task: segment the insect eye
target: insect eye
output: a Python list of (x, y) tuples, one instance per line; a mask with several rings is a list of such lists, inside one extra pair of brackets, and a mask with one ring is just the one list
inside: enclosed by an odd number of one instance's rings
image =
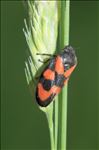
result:
[(71, 66), (67, 66), (67, 71), (70, 67)]
[(70, 67), (70, 65), (69, 64), (65, 64), (66, 69), (68, 70)]

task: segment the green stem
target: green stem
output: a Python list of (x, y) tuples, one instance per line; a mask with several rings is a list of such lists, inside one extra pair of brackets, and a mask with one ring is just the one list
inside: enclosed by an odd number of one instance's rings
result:
[(67, 45), (69, 44), (69, 33), (70, 19), (70, 0), (66, 1), (65, 15), (64, 26), (64, 44)]
[[(61, 18), (62, 16), (61, 20), (62, 22), (61, 26), (62, 24), (61, 29), (62, 38), (61, 41), (62, 39), (61, 43), (63, 48), (64, 46), (69, 44), (69, 10), (70, 6), (68, 5), (70, 5), (70, 1), (69, 0), (67, 1), (61, 1)], [(62, 95), (62, 99), (61, 114), (61, 145), (60, 143), (61, 150), (66, 150), (66, 137), (67, 133), (66, 135), (67, 131), (66, 133), (67, 125), (67, 85), (63, 88)]]
[(54, 137), (53, 132), (54, 134), (53, 125), (52, 123), (52, 127), (48, 127), (50, 128), (50, 133), (51, 145), (51, 150), (55, 150), (55, 148)]
[(62, 110), (61, 114), (62, 112), (61, 125), (61, 150), (66, 150), (66, 135), (67, 131), (66, 133), (67, 123), (66, 124), (67, 120), (67, 87), (66, 85), (63, 89), (62, 94)]
[(53, 104), (54, 103), (50, 104), (51, 105), (47, 107), (45, 112), (46, 114), (46, 118), (47, 116), (48, 123), (50, 134), (51, 148), (51, 150), (55, 150), (55, 145), (54, 132), (53, 119)]
[(58, 95), (55, 99), (55, 150), (57, 150), (57, 146), (58, 134)]

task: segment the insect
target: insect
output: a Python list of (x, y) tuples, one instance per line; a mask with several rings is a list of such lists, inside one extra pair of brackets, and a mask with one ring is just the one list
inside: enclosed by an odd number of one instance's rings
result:
[(36, 92), (36, 98), (37, 102), (40, 106), (45, 107), (49, 105), (53, 100), (56, 95), (59, 94), (62, 88), (68, 81), (71, 74), (75, 68), (77, 64), (77, 59), (74, 48), (70, 46), (65, 46), (65, 48), (57, 55), (50, 59), (49, 63), (42, 73), (39, 79), (39, 81), (37, 85)]

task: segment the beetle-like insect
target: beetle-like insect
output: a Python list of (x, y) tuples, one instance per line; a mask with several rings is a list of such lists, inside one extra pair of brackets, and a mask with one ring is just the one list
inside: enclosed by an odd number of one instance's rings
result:
[(70, 46), (65, 46), (65, 47), (59, 54), (54, 57), (50, 59), (49, 63), (42, 73), (40, 77), (39, 81), (37, 85), (36, 92), (36, 98), (37, 102), (40, 106), (45, 107), (49, 105), (53, 100), (55, 96), (55, 95), (59, 94), (62, 88), (68, 81), (71, 74), (75, 68), (77, 64), (77, 59), (74, 48)]

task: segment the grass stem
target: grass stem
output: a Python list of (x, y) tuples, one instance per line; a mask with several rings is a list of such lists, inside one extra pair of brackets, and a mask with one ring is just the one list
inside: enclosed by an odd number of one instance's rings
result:
[(55, 100), (55, 150), (57, 150), (57, 146), (58, 138), (58, 95)]
[(51, 146), (51, 150), (55, 150), (55, 144), (54, 133), (54, 129), (53, 116), (53, 104), (53, 103), (49, 105), (51, 106), (48, 106), (46, 111), (45, 112), (48, 122), (49, 129), (50, 135)]
[[(70, 6), (70, 2), (69, 0), (67, 1), (61, 1), (61, 46), (64, 47), (64, 46), (69, 44), (69, 12)], [(67, 131), (66, 133), (67, 127), (67, 84), (63, 89), (61, 97), (62, 97), (61, 113), (61, 142), (60, 146), (61, 148), (59, 149), (63, 150), (66, 150), (66, 135)]]

